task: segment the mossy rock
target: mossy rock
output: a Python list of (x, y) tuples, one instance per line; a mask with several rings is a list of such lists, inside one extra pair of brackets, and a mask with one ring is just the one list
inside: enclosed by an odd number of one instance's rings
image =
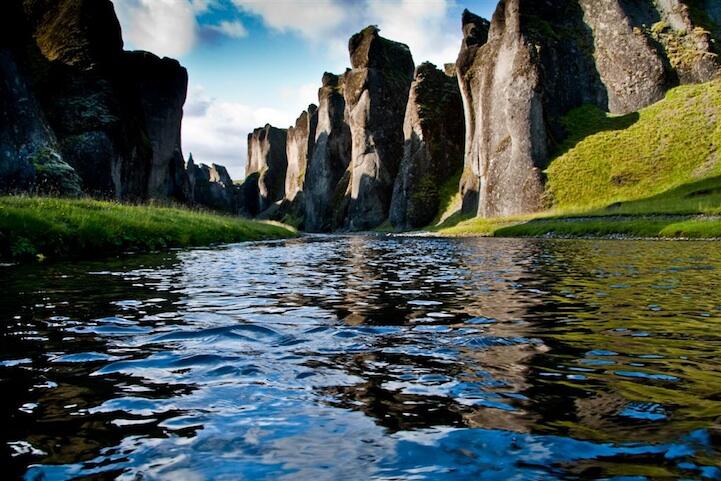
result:
[(51, 148), (46, 147), (38, 150), (29, 159), (32, 166), (34, 167), (36, 176), (36, 190), (44, 194), (75, 196), (82, 195), (81, 180), (74, 169), (64, 161), (58, 152)]

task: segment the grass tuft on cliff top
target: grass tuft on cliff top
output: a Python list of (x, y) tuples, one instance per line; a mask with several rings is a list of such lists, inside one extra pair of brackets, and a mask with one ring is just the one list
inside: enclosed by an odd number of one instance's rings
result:
[(0, 197), (0, 258), (18, 260), (42, 257), (52, 258), (71, 257), (99, 257), (120, 254), (126, 252), (147, 252), (173, 247), (199, 246), (222, 243), (295, 237), (296, 230), (278, 223), (260, 222), (234, 217), (180, 208), (131, 205), (85, 199), (66, 199), (35, 197)]
[(554, 206), (551, 210), (533, 215), (493, 219), (474, 219), (458, 222), (449, 222), (431, 230), (447, 235), (529, 236), (611, 236), (713, 238), (721, 236), (721, 162), (721, 79), (703, 84), (683, 86), (670, 91), (663, 100), (639, 112), (623, 116), (610, 115), (592, 106), (584, 106), (569, 113), (563, 121), (569, 135), (547, 169), (547, 196)]

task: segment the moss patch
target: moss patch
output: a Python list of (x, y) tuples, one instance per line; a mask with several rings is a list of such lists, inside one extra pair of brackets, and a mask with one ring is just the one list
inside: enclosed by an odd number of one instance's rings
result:
[(37, 187), (39, 191), (45, 194), (59, 194), (64, 195), (77, 196), (81, 194), (81, 180), (73, 168), (65, 162), (56, 151), (48, 147), (44, 147), (39, 149), (29, 160), (35, 169)]

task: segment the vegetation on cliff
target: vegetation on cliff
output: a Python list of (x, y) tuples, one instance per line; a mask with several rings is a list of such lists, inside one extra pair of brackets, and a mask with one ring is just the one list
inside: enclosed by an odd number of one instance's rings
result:
[(658, 195), (692, 182), (721, 173), (718, 150), (721, 146), (721, 79), (704, 84), (683, 86), (670, 91), (665, 99), (639, 112), (623, 116), (612, 116), (590, 106), (579, 108), (569, 113), (563, 121), (569, 135), (558, 156), (552, 161), (546, 172), (548, 180), (547, 192), (555, 208), (566, 209), (603, 207), (614, 203), (632, 201)]
[(52, 258), (67, 257), (96, 257), (120, 254), (126, 252), (145, 252), (174, 247), (196, 246), (252, 240), (261, 240), (293, 237), (296, 233), (292, 228), (276, 223), (261, 222), (181, 208), (130, 205), (83, 199), (65, 199), (34, 197), (0, 197), (0, 258), (18, 260), (42, 257)]
[(538, 236), (550, 234), (562, 236), (607, 236), (620, 235), (644, 237), (721, 237), (721, 173), (721, 160), (718, 153), (721, 146), (721, 79), (703, 84), (682, 86), (670, 91), (663, 100), (638, 112), (623, 116), (608, 115), (594, 107), (586, 106), (571, 111), (563, 120), (568, 136), (545, 172), (547, 179), (546, 199), (552, 210), (533, 215), (508, 218), (477, 219), (449, 222), (434, 229), (446, 235)]

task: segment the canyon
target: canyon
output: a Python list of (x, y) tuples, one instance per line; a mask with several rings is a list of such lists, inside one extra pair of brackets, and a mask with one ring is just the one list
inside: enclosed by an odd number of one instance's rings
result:
[[(441, 69), (427, 62), (416, 66), (408, 46), (382, 37), (375, 25), (363, 29), (349, 40), (350, 69), (339, 75), (324, 73), (318, 95), (318, 105), (310, 105), (289, 129), (266, 125), (248, 134), (248, 160), (244, 182), (235, 183), (223, 166), (197, 164), (191, 156), (186, 163), (179, 139), (189, 74), (177, 61), (148, 53), (125, 51), (118, 22), (110, 0), (10, 0), (0, 6), (0, 191), (69, 196), (89, 196), (133, 202), (150, 201), (175, 202), (244, 216), (283, 221), (310, 232), (359, 231), (386, 225), (396, 230), (420, 229), (455, 211), (469, 216), (498, 217), (536, 212), (552, 206), (544, 174), (567, 135), (562, 118), (572, 110), (589, 105), (611, 114), (631, 114), (662, 99), (667, 92), (678, 85), (707, 82), (718, 77), (719, 10), (714, 0), (547, 0), (501, 0), (491, 21), (465, 11), (461, 20), (463, 38), (457, 60)], [(459, 205), (450, 205), (447, 192), (459, 193)]]

